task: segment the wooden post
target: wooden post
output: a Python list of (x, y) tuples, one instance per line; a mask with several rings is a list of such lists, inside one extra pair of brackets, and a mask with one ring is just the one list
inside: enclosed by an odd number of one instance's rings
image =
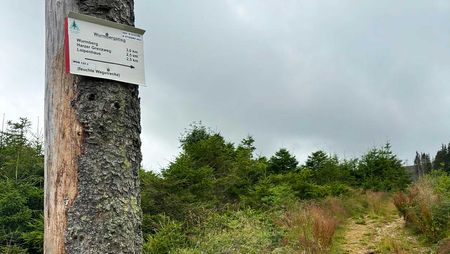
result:
[(45, 100), (45, 223), (44, 252), (49, 254), (72, 253), (141, 253), (142, 245), (141, 217), (138, 170), (141, 162), (140, 141), (140, 104), (137, 85), (86, 77), (65, 74), (64, 38), (64, 18), (72, 11), (94, 16), (123, 24), (134, 25), (134, 0), (46, 0), (46, 77)]

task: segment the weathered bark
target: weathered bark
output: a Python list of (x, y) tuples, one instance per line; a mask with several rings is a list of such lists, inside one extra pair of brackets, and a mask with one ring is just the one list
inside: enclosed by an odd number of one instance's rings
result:
[(45, 141), (45, 225), (44, 248), (45, 253), (141, 253), (142, 241), (138, 169), (141, 161), (140, 142), (140, 107), (137, 85), (66, 74), (64, 66), (64, 19), (70, 10), (129, 25), (134, 25), (133, 0), (46, 0), (46, 40)]

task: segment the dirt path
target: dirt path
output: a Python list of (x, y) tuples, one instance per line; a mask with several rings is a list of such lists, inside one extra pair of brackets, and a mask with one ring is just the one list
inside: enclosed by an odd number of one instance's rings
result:
[(360, 254), (381, 253), (414, 254), (431, 253), (431, 249), (422, 245), (419, 241), (404, 228), (404, 220), (395, 214), (392, 214), (387, 216), (373, 216), (365, 215), (364, 217), (356, 219), (351, 219), (348, 223), (344, 235), (344, 241), (341, 245), (341, 249), (343, 253)]

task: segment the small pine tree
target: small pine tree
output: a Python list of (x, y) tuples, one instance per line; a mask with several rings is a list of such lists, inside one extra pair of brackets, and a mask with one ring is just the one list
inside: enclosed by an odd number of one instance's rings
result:
[(338, 159), (336, 155), (332, 156), (327, 154), (323, 151), (317, 151), (309, 155), (304, 167), (305, 168), (311, 170), (313, 177), (315, 182), (319, 184), (325, 184), (335, 182), (347, 182), (349, 177), (348, 171), (346, 165), (341, 166)]
[(357, 174), (363, 188), (368, 189), (392, 191), (405, 189), (410, 182), (409, 176), (403, 167), (402, 163), (392, 151), (389, 142), (383, 148), (374, 148), (362, 157), (358, 165)]
[(275, 153), (275, 155), (270, 158), (268, 168), (269, 172), (277, 174), (291, 172), (296, 170), (298, 165), (298, 161), (296, 160), (295, 156), (291, 155), (287, 149), (283, 148), (280, 149), (280, 150)]
[(422, 166), (421, 157), (419, 153), (419, 152), (416, 151), (416, 153), (414, 161), (415, 176), (419, 176), (422, 175)]
[(432, 164), (431, 162), (430, 155), (425, 153), (422, 153), (421, 156), (421, 160), (420, 158), (421, 163), (421, 167), (422, 171), (423, 174), (427, 174), (431, 172), (432, 168)]
[(449, 172), (450, 170), (450, 155), (449, 150), (447, 145), (442, 144), (441, 149), (437, 151), (435, 158), (433, 162), (433, 169), (438, 170), (443, 170)]

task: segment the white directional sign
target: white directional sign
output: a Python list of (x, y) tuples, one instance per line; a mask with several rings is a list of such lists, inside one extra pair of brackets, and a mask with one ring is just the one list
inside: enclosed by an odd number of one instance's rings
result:
[(129, 26), (123, 25), (89, 16), (71, 12), (67, 18), (65, 26), (66, 33), (65, 37), (66, 55), (66, 71), (74, 74), (94, 77), (115, 80), (133, 84), (144, 85), (145, 81), (143, 38), (144, 30)]

